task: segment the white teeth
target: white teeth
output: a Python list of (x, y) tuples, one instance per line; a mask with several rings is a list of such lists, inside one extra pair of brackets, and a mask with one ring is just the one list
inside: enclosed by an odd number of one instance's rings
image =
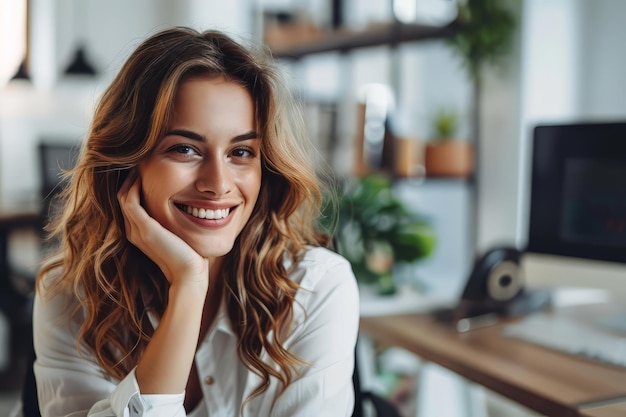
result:
[(189, 214), (195, 217), (203, 219), (221, 219), (227, 217), (230, 211), (230, 208), (215, 210), (185, 206), (185, 211)]

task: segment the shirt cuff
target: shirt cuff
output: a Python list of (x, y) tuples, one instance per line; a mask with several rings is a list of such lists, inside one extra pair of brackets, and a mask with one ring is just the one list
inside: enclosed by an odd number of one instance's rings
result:
[(111, 407), (116, 416), (142, 417), (155, 416), (165, 416), (182, 417), (186, 416), (184, 409), (184, 392), (179, 394), (157, 394), (143, 395), (140, 393), (135, 373), (135, 368), (117, 385), (111, 395)]

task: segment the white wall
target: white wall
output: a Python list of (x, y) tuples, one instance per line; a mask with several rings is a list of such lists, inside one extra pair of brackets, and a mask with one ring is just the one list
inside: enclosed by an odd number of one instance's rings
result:
[(582, 29), (580, 68), (578, 83), (580, 90), (578, 107), (582, 116), (588, 118), (609, 118), (626, 119), (626, 77), (624, 77), (624, 68), (626, 68), (626, 54), (624, 50), (623, 42), (626, 37), (626, 28), (624, 24), (624, 18), (626, 14), (626, 3), (622, 0), (602, 0), (596, 1), (586, 0), (581, 7)]
[(519, 144), (521, 77), (520, 36), (522, 22), (521, 11), (508, 2), (518, 21), (518, 33), (512, 38), (511, 51), (502, 63), (495, 67), (485, 66), (483, 73), (483, 81), (480, 108), (480, 137), (477, 144), (477, 212), (474, 217), (476, 233), (475, 249), (478, 254), (496, 245), (514, 245), (517, 220), (517, 180), (520, 161)]
[(527, 231), (530, 169), (530, 148), (533, 127), (540, 123), (575, 120), (579, 117), (579, 98), (581, 90), (580, 76), (583, 52), (582, 41), (581, 0), (528, 0), (524, 2), (523, 14), (521, 62), (521, 88), (519, 120), (520, 129), (517, 137), (519, 160), (516, 188), (518, 192), (517, 205), (517, 221), (516, 242), (521, 246), (525, 245)]

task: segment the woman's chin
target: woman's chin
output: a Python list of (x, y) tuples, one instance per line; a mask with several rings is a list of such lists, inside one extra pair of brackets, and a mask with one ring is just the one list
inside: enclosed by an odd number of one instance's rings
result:
[(202, 236), (184, 235), (180, 236), (193, 250), (203, 257), (209, 259), (221, 257), (229, 253), (233, 248), (235, 239), (232, 239), (230, 236), (223, 234), (215, 236)]
[(210, 259), (218, 258), (223, 256), (229, 253), (232, 249), (232, 245), (227, 245), (222, 244), (218, 245), (213, 245), (209, 248), (205, 245), (202, 247), (198, 247), (194, 248), (199, 254), (205, 258)]

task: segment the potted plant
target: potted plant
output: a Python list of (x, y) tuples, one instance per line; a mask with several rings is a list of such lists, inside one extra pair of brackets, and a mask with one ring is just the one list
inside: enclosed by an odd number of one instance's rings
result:
[(459, 141), (457, 135), (459, 120), (457, 112), (451, 109), (441, 108), (433, 119), (434, 136), (430, 142), (426, 144), (424, 155), (424, 164), (427, 176), (452, 177), (467, 177), (471, 175), (473, 168), (473, 154), (471, 144), (467, 141)]
[[(446, 43), (459, 55), (467, 69), (473, 87), (472, 130), (471, 138), (477, 146), (480, 140), (481, 131), (480, 122), (480, 110), (483, 79), (482, 70), (486, 64), (493, 65), (501, 64), (509, 52), (517, 24), (517, 20), (514, 7), (520, 0), (466, 0), (458, 3), (459, 26), (454, 35), (447, 39)], [(474, 152), (476, 158), (479, 152)], [(478, 160), (474, 163), (478, 167)]]
[(432, 252), (435, 245), (434, 231), (424, 217), (408, 209), (404, 203), (394, 197), (390, 179), (382, 174), (369, 174), (348, 184), (339, 197), (336, 221), (331, 215), (323, 216), (326, 220), (325, 228), (334, 229), (339, 252), (350, 261), (357, 280), (361, 284), (377, 286), (378, 294), (391, 295), (397, 291), (392, 274), (393, 264), (402, 262), (411, 263), (429, 256)]

